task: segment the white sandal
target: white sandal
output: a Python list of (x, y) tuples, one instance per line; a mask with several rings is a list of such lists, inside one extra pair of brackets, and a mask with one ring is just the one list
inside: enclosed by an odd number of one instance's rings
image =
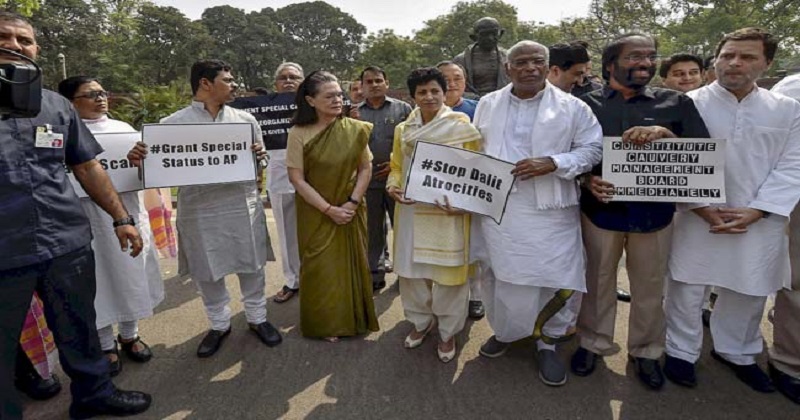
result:
[(432, 320), (429, 325), (422, 334), (422, 336), (417, 339), (413, 339), (412, 336), (413, 332), (408, 335), (405, 339), (404, 344), (405, 349), (413, 349), (419, 347), (427, 336), (433, 329), (435, 325), (435, 321)]
[(447, 363), (451, 361), (455, 358), (457, 347), (456, 339), (457, 338), (453, 337), (453, 347), (451, 351), (445, 353), (440, 350), (437, 344), (437, 354), (440, 361), (444, 363)]

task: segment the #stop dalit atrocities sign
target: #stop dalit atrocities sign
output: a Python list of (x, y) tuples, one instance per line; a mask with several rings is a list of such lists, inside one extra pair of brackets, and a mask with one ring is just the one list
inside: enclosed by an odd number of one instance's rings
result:
[(151, 124), (143, 126), (142, 135), (143, 140), (148, 146), (148, 155), (143, 161), (142, 175), (144, 188), (155, 188), (228, 183), (256, 180), (256, 168), (254, 155), (251, 149), (254, 137), (253, 125), (249, 123), (193, 123), (191, 124)]
[(603, 143), (603, 159), (602, 178), (615, 186), (612, 201), (634, 201), (688, 203), (725, 203), (725, 141), (720, 139), (703, 139), (675, 138), (663, 139), (640, 145), (622, 141), (620, 137), (605, 137)]
[[(127, 158), (127, 154), (141, 138), (141, 134), (137, 132), (129, 133), (95, 133), (94, 137), (104, 150), (101, 154), (97, 155), (96, 158), (109, 177), (117, 192), (121, 193), (142, 190), (143, 186), (138, 174), (138, 169)], [(70, 170), (68, 176), (78, 197), (83, 198), (89, 197)]]
[(499, 224), (502, 220), (508, 197), (514, 182), (514, 176), (510, 174), (515, 165), (480, 153), (460, 148), (420, 141), (416, 144), (405, 185), (405, 197), (416, 201), (433, 204), (437, 201), (443, 204), (445, 195), (452, 207), (490, 217)]

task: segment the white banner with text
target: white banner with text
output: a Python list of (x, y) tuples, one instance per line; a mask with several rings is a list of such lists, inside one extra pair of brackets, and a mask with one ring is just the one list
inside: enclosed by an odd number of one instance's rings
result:
[(446, 195), (452, 207), (490, 217), (499, 224), (505, 211), (506, 203), (514, 181), (514, 176), (510, 174), (515, 165), (480, 153), (454, 147), (421, 141), (416, 144), (405, 186), (405, 196), (410, 199), (421, 202), (433, 204), (437, 201), (442, 204)]
[(181, 186), (217, 184), (256, 180), (256, 164), (251, 148), (254, 136), (252, 124), (246, 123), (202, 123), (200, 124), (152, 124), (143, 126), (142, 137), (148, 148), (148, 154), (143, 163), (143, 182), (145, 188), (177, 187)]
[[(142, 190), (143, 186), (138, 174), (138, 168), (132, 165), (127, 158), (128, 153), (141, 138), (141, 133), (137, 132), (130, 133), (97, 133), (93, 136), (105, 151), (95, 157), (108, 175), (117, 192), (121, 193)], [(78, 197), (85, 198), (89, 196), (78, 182), (71, 170), (68, 175)]]
[(719, 139), (671, 138), (658, 140), (642, 145), (624, 142), (618, 137), (604, 137), (603, 149), (602, 178), (614, 185), (613, 201), (671, 202), (678, 203), (725, 203), (725, 140)]

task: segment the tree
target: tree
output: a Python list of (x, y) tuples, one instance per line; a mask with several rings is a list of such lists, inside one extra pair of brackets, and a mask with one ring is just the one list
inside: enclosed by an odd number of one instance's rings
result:
[(433, 63), (446, 59), (451, 59), (460, 53), (472, 42), (469, 37), (474, 22), (483, 17), (492, 17), (498, 20), (505, 31), (500, 44), (506, 47), (513, 45), (518, 39), (518, 21), (516, 8), (500, 0), (480, 0), (472, 2), (461, 1), (454, 5), (449, 13), (427, 21), (422, 29), (415, 34), (415, 41), (425, 46), (426, 58)]
[(282, 34), (277, 23), (274, 10), (269, 8), (247, 14), (243, 10), (228, 6), (219, 6), (204, 10), (201, 21), (210, 35), (212, 47), (208, 58), (216, 58), (224, 60), (233, 66), (234, 75), (241, 79), (245, 87), (250, 88), (270, 84), (272, 72), (281, 61)]
[(372, 65), (378, 66), (384, 69), (390, 82), (395, 88), (403, 86), (408, 75), (412, 69), (426, 65), (432, 65), (436, 63), (425, 62), (423, 47), (411, 38), (396, 35), (392, 30), (382, 30), (377, 34), (370, 34), (365, 41), (365, 49), (359, 60), (359, 65), (352, 76), (356, 77), (364, 67)]
[(292, 4), (277, 10), (276, 20), (284, 36), (281, 57), (286, 60), (295, 61), (310, 70), (324, 69), (337, 74), (346, 74), (354, 65), (360, 54), (360, 47), (366, 28), (355, 20), (352, 16), (322, 1)]
[(21, 14), (25, 16), (30, 16), (37, 10), (41, 7), (41, 0), (0, 0), (0, 7), (9, 9)]
[(136, 17), (138, 32), (136, 39), (136, 52), (135, 61), (138, 65), (137, 78), (145, 85), (165, 85), (177, 80), (188, 80), (189, 70), (194, 61), (199, 57), (204, 56), (212, 41), (204, 26), (199, 22), (193, 22), (174, 7), (162, 7), (149, 4), (144, 4)]

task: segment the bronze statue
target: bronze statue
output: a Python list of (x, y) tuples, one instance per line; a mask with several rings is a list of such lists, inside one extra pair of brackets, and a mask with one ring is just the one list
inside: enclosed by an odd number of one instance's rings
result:
[(466, 48), (464, 52), (455, 57), (453, 61), (461, 65), (466, 71), (467, 82), (466, 91), (481, 96), (504, 87), (509, 81), (504, 67), (507, 60), (507, 55), (505, 49), (499, 47), (498, 43), (504, 32), (496, 18), (485, 17), (475, 21), (470, 38), (475, 42)]

